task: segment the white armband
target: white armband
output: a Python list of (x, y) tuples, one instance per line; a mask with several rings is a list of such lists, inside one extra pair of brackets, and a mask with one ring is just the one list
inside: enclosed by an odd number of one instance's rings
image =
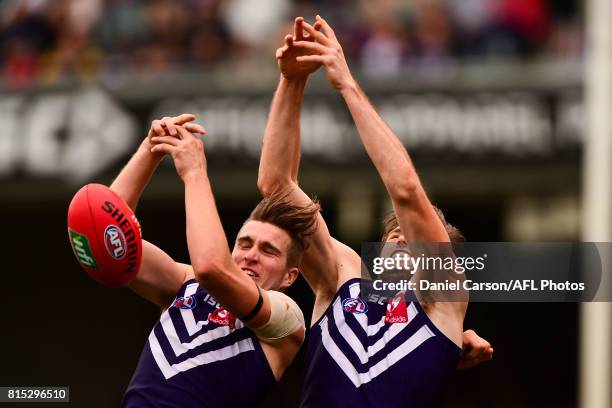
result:
[(275, 340), (283, 338), (294, 332), (301, 326), (305, 326), (303, 313), (297, 304), (289, 297), (281, 292), (275, 291), (267, 291), (271, 309), (269, 321), (261, 327), (252, 329), (259, 339), (266, 340)]

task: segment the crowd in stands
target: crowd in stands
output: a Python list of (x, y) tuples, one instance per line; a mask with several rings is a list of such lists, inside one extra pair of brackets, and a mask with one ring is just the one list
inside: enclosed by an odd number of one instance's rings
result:
[(392, 77), (408, 65), (427, 66), (449, 64), (453, 62), (505, 58), (523, 61), (541, 58), (579, 59), (583, 48), (583, 3), (576, 0), (338, 0), (331, 1), (315, 0), (1, 0), (0, 5), (0, 68), (5, 86), (21, 88), (36, 84), (53, 84), (67, 77), (77, 78), (81, 81), (94, 81), (101, 77), (125, 72), (151, 76), (186, 69), (205, 69), (220, 64), (239, 64), (245, 61), (271, 60), (285, 33), (291, 31), (292, 17), (300, 14), (310, 21), (320, 13), (335, 29), (350, 60), (369, 76)]

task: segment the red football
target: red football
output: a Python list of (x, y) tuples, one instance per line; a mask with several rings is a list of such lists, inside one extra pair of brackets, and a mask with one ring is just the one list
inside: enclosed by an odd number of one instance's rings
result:
[(140, 266), (142, 253), (142, 238), (140, 225), (133, 212), (121, 197), (104, 185), (96, 184), (88, 184), (80, 189), (71, 201), (68, 211), (68, 233), (71, 246), (78, 261), (85, 270), (97, 281), (110, 287), (121, 287), (127, 285), (137, 274)]

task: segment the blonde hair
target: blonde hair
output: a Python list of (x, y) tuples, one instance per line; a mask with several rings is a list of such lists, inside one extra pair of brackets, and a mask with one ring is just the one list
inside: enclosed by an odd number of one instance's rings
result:
[(310, 204), (303, 206), (299, 206), (289, 201), (286, 193), (278, 192), (261, 200), (252, 212), (246, 222), (251, 221), (258, 221), (272, 224), (287, 232), (291, 238), (292, 243), (287, 256), (288, 265), (293, 266), (298, 266), (303, 253), (308, 247), (310, 238), (315, 231), (317, 226), (317, 216), (320, 210), (320, 206), (317, 200), (313, 200)]

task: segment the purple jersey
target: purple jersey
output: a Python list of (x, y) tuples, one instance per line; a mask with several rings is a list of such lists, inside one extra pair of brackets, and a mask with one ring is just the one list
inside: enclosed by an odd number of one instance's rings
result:
[(351, 279), (341, 286), (330, 306), (310, 331), (306, 356), (306, 374), (301, 407), (382, 407), (386, 408), (403, 407), (429, 407), (437, 400), (443, 387), (456, 368), (462, 350), (434, 326), (417, 302), (371, 299), (367, 302), (360, 299), (360, 279)]
[(184, 284), (170, 307), (164, 312), (150, 334), (134, 374), (121, 403), (122, 407), (241, 407), (254, 406), (276, 382), (273, 374), (259, 342), (254, 333), (231, 315), (192, 279)]

